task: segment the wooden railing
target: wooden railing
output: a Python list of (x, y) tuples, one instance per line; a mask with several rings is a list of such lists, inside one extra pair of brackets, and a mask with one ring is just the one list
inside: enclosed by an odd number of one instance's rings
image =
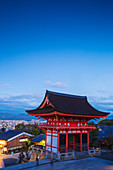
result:
[(44, 128), (42, 127), (47, 128), (59, 128), (64, 129), (64, 128), (68, 129), (72, 128), (70, 129), (76, 129), (74, 128), (79, 129), (95, 129), (95, 126), (87, 125), (82, 125), (78, 126), (72, 125), (74, 126), (60, 125), (54, 125), (42, 124), (44, 125), (39, 125), (40, 129), (41, 127)]
[(54, 124), (50, 123), (52, 124), (43, 124), (39, 126), (45, 125), (49, 126), (53, 126), (58, 127), (56, 126), (63, 127), (88, 127), (86, 126), (92, 127), (92, 125), (87, 125), (89, 124), (83, 125), (79, 124), (78, 126), (78, 124), (74, 124), (68, 123), (70, 124), (66, 123), (68, 124)]

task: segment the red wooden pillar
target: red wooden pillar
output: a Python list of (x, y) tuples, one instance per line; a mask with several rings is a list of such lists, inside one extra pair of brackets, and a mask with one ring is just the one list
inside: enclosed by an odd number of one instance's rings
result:
[(87, 131), (87, 151), (89, 148), (89, 131)]
[(45, 149), (46, 151), (47, 139), (47, 130), (45, 130)]
[(68, 131), (66, 131), (66, 154), (68, 150)]
[(53, 130), (51, 130), (51, 153), (52, 151), (52, 144), (53, 134)]
[(73, 150), (75, 150), (75, 133), (73, 136)]
[(58, 133), (57, 140), (57, 154), (59, 151), (59, 130), (58, 132), (57, 135)]
[(80, 150), (82, 153), (82, 130), (80, 133)]

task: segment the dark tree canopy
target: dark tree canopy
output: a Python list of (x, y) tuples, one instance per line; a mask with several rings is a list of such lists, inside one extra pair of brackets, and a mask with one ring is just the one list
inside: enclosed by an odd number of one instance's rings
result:
[(15, 126), (15, 130), (22, 130), (33, 135), (34, 135), (34, 137), (40, 134), (44, 134), (45, 132), (45, 131), (39, 128), (37, 124), (35, 125), (30, 124), (26, 125), (22, 124), (19, 124)]
[(93, 146), (97, 147), (98, 145), (98, 135), (99, 129), (96, 124), (92, 121), (93, 122), (89, 122), (89, 125), (93, 125), (94, 126), (95, 124), (96, 129), (90, 132), (89, 135), (89, 143), (91, 147)]
[(98, 124), (98, 126), (113, 126), (113, 119), (103, 119), (105, 120), (101, 120)]

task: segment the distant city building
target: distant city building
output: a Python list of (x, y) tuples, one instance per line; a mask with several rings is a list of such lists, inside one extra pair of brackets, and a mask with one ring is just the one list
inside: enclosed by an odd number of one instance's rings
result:
[(38, 124), (38, 125), (46, 123), (46, 121), (44, 120), (40, 121), (42, 120), (38, 120), (32, 119), (31, 121), (19, 120), (0, 120), (0, 131), (5, 131), (14, 130), (16, 125), (21, 124), (27, 125), (30, 124)]

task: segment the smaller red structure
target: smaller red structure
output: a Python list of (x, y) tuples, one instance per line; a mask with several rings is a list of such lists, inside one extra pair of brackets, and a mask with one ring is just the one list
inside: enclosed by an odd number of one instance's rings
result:
[(89, 132), (95, 129), (95, 127), (91, 126), (88, 125), (88, 121), (95, 118), (106, 117), (109, 113), (99, 111), (94, 108), (88, 103), (87, 98), (86, 96), (81, 96), (71, 95), (59, 93), (48, 91), (46, 91), (45, 97), (43, 101), (40, 106), (36, 109), (32, 110), (27, 110), (27, 113), (34, 116), (39, 118), (43, 118), (47, 120), (47, 124), (40, 125), (40, 128), (44, 129), (46, 134), (45, 139), (46, 143), (45, 144), (46, 151), (47, 150), (55, 152), (67, 152), (68, 150), (69, 149), (78, 150), (82, 151), (86, 145), (88, 150), (89, 146)]

